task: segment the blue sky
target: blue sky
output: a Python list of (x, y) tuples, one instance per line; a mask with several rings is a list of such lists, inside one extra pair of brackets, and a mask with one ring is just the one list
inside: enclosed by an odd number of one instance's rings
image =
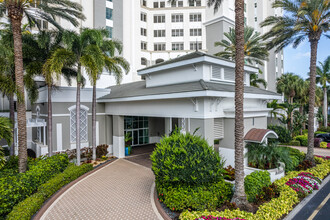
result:
[[(307, 73), (309, 72), (310, 56), (310, 44), (308, 40), (308, 39), (303, 42), (295, 49), (290, 45), (285, 48), (284, 51), (284, 73), (291, 72), (295, 73), (300, 76), (304, 78), (308, 78)], [(319, 43), (318, 48), (318, 63), (319, 61), (323, 62), (330, 54), (330, 39), (326, 38), (327, 37), (322, 37)]]

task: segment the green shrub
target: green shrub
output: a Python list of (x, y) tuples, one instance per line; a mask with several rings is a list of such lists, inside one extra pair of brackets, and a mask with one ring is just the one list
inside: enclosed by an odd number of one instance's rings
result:
[(303, 131), (302, 129), (302, 133), (303, 135), (308, 134), (308, 129), (304, 129)]
[(298, 150), (290, 147), (279, 147), (280, 150), (285, 150), (289, 151), (289, 156), (291, 160), (287, 160), (283, 161), (285, 164), (285, 171), (286, 173), (291, 171), (296, 170), (300, 163), (304, 160), (305, 156), (305, 154)]
[(160, 201), (163, 202), (166, 206), (172, 210), (181, 211), (189, 208), (195, 210), (203, 210), (207, 209), (214, 210), (219, 207), (223, 204), (225, 200), (230, 200), (232, 195), (232, 185), (224, 180), (220, 180), (219, 182), (197, 186), (187, 185), (179, 185), (175, 187), (171, 186), (164, 186), (158, 185), (157, 190), (159, 197)]
[(246, 155), (248, 159), (248, 162), (249, 166), (254, 167), (260, 169), (271, 169), (279, 167), (279, 162), (287, 163), (291, 163), (291, 160), (289, 156), (289, 149), (285, 148), (278, 147), (276, 143), (270, 144), (265, 145), (265, 144), (250, 143), (245, 146), (247, 147), (248, 151)]
[(298, 135), (300, 136), (296, 136), (295, 139), (300, 142), (300, 145), (303, 146), (307, 146), (308, 144), (308, 136), (306, 135)]
[(13, 220), (29, 220), (41, 207), (45, 200), (46, 200), (50, 197), (65, 185), (71, 182), (79, 177), (85, 173), (93, 169), (93, 166), (90, 164), (84, 164), (80, 166), (76, 166), (72, 164), (62, 173), (58, 174), (54, 177), (45, 183), (41, 185), (36, 193), (17, 204), (9, 214), (6, 219)]
[(321, 142), (320, 147), (323, 148), (327, 148), (327, 142)]
[(269, 143), (275, 142), (277, 141), (281, 143), (289, 143), (292, 139), (291, 135), (289, 130), (284, 127), (275, 125), (268, 125), (268, 127), (267, 128), (274, 131), (278, 136), (278, 139), (269, 139)]
[(296, 140), (292, 140), (293, 141), (289, 142), (289, 145), (292, 146), (300, 146), (300, 141)]
[(57, 174), (63, 171), (68, 166), (69, 160), (67, 154), (59, 154), (51, 157), (47, 158), (38, 159), (37, 162), (33, 163), (29, 166), (29, 170), (24, 173), (19, 174), (11, 176), (2, 176), (0, 179), (0, 217), (3, 217), (10, 212), (12, 208), (18, 203), (35, 192), (40, 185), (44, 183)]
[(209, 146), (205, 139), (188, 133), (186, 134), (182, 134), (175, 132), (170, 136), (164, 137), (154, 150), (151, 156), (152, 165), (152, 169), (155, 175), (156, 184), (168, 184), (172, 186), (176, 184), (200, 185), (217, 182), (222, 179), (223, 167), (224, 162), (220, 157), (218, 153), (215, 152), (213, 148)]
[(269, 172), (265, 171), (256, 171), (246, 176), (244, 182), (245, 192), (247, 196), (248, 201), (251, 202), (255, 202), (256, 200), (256, 196), (260, 194), (262, 192), (262, 188), (270, 185), (271, 183), (270, 176)]

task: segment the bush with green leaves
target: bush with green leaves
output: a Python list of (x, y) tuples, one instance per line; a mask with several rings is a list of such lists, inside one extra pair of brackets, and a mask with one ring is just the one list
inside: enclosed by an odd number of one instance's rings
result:
[(285, 143), (289, 143), (292, 139), (290, 131), (284, 127), (276, 125), (268, 125), (268, 127), (267, 128), (274, 131), (278, 136), (278, 139), (269, 139), (269, 143), (276, 142)]
[(279, 147), (276, 143), (266, 144), (250, 143), (245, 146), (249, 150), (246, 154), (247, 159), (248, 157), (248, 162), (249, 166), (254, 167), (260, 169), (271, 169), (278, 168), (279, 166), (279, 162), (282, 162), (286, 164), (291, 163), (291, 158), (289, 157), (290, 153), (288, 149)]
[(296, 136), (295, 139), (299, 141), (301, 146), (307, 146), (308, 144), (308, 135), (298, 135), (300, 136)]
[(327, 148), (327, 142), (321, 142), (320, 144), (320, 148)]
[(291, 160), (288, 160), (284, 161), (285, 165), (285, 172), (288, 173), (288, 172), (296, 170), (300, 163), (304, 160), (305, 156), (305, 154), (297, 149), (289, 147), (279, 147), (280, 149), (285, 151), (289, 151), (289, 156)]
[(200, 185), (217, 182), (222, 179), (223, 167), (224, 161), (204, 139), (198, 136), (195, 136), (189, 133), (185, 134), (175, 132), (170, 136), (164, 137), (156, 147), (151, 156), (152, 165), (152, 169), (155, 175), (156, 183), (173, 185), (177, 184)]
[(320, 131), (317, 131), (313, 134), (315, 135), (320, 134), (325, 134), (329, 132)]
[(186, 185), (168, 186), (158, 185), (157, 188), (158, 196), (159, 200), (172, 210), (181, 211), (189, 208), (193, 210), (199, 210), (201, 211), (206, 209), (213, 210), (222, 205), (226, 200), (230, 200), (232, 196), (232, 184), (229, 183), (222, 180), (218, 182), (201, 185)]
[(45, 183), (38, 187), (38, 191), (34, 194), (14, 206), (13, 210), (8, 214), (7, 219), (10, 220), (29, 220), (41, 207), (44, 202), (60, 189), (67, 184), (71, 182), (79, 177), (84, 174), (93, 169), (93, 166), (90, 164), (84, 164), (80, 166), (76, 166), (71, 163), (64, 172), (57, 175)]
[(6, 162), (5, 157), (4, 151), (2, 147), (0, 145), (0, 170), (4, 167)]
[(0, 177), (0, 218), (8, 214), (17, 203), (23, 200), (34, 193), (40, 185), (44, 183), (57, 174), (64, 171), (69, 164), (69, 160), (67, 154), (60, 154), (50, 157), (46, 157), (38, 159), (34, 163), (32, 162), (29, 163), (29, 170), (24, 173), (20, 173), (15, 175), (3, 176)]
[(271, 183), (270, 176), (269, 172), (265, 171), (256, 171), (246, 176), (244, 180), (245, 193), (246, 193), (248, 201), (251, 202), (255, 202), (256, 200), (256, 196), (260, 194), (262, 191), (263, 187), (266, 187), (270, 185)]

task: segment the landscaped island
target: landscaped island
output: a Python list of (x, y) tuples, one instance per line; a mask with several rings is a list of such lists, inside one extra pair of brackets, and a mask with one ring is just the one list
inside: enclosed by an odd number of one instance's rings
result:
[(176, 132), (170, 136), (163, 139), (157, 146), (151, 157), (153, 164), (153, 169), (156, 179), (156, 185), (158, 196), (158, 200), (166, 206), (165, 211), (182, 220), (211, 219), (279, 219), (290, 212), (296, 204), (313, 191), (318, 190), (322, 181), (330, 172), (330, 161), (315, 156), (316, 166), (304, 162), (305, 154), (295, 149), (277, 146), (276, 144), (264, 145), (248, 145), (250, 153), (246, 155), (249, 160), (249, 165), (262, 169), (270, 169), (276, 167), (278, 162), (285, 163), (285, 176), (271, 183), (270, 173), (266, 170), (253, 172), (245, 177), (245, 190), (248, 200), (252, 206), (251, 212), (239, 210), (234, 203), (229, 203), (233, 194), (234, 186), (230, 181), (234, 180), (235, 169), (231, 167), (223, 168), (224, 161), (203, 138), (188, 134), (183, 134)]

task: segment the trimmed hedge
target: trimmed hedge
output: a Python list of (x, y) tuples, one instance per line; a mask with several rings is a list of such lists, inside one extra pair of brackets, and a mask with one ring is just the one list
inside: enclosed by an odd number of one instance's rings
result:
[(220, 181), (223, 177), (221, 176), (224, 171), (223, 167), (224, 161), (219, 155), (206, 141), (206, 140), (198, 136), (195, 136), (189, 133), (185, 134), (175, 132), (170, 136), (165, 136), (157, 146), (151, 155), (152, 169), (155, 175), (156, 184), (170, 185), (173, 186), (177, 184), (200, 185), (212, 183)]
[(246, 176), (244, 180), (245, 193), (246, 193), (248, 201), (251, 202), (255, 202), (256, 200), (256, 196), (260, 194), (262, 192), (262, 188), (265, 187), (269, 186), (271, 183), (270, 175), (268, 171), (256, 171)]
[(327, 142), (321, 142), (320, 144), (320, 148), (327, 148)]
[(326, 134), (328, 132), (320, 131), (316, 131), (314, 134), (314, 135), (321, 134)]
[(51, 178), (57, 174), (63, 172), (68, 165), (69, 161), (67, 154), (61, 154), (50, 157), (37, 159), (35, 162), (29, 162), (29, 170), (24, 173), (22, 173), (12, 176), (2, 176), (0, 179), (0, 217), (5, 217), (12, 209), (17, 203), (23, 200), (34, 193), (40, 185), (46, 182)]
[[(192, 212), (186, 211), (181, 214), (179, 220), (194, 220), (199, 217), (204, 215), (205, 216), (209, 215), (218, 216), (229, 218), (241, 218), (249, 220), (265, 220), (263, 219), (272, 220), (276, 220), (281, 218), (284, 214), (288, 214), (293, 208), (293, 206), (299, 202), (299, 199), (297, 193), (285, 184), (289, 179), (294, 177), (298, 175), (301, 171), (292, 171), (284, 177), (279, 180), (275, 180), (274, 184), (278, 186), (280, 190), (280, 196), (271, 200), (270, 202), (265, 203), (259, 207), (258, 211), (255, 214), (239, 210), (240, 209), (232, 210), (226, 209), (225, 211), (219, 212), (218, 211), (212, 212), (206, 210), (201, 212)], [(330, 172), (330, 160), (326, 160), (319, 158), (316, 160), (322, 163), (306, 171), (323, 180)]]
[(47, 182), (41, 185), (36, 193), (17, 204), (9, 214), (6, 219), (13, 220), (29, 220), (41, 207), (45, 201), (60, 189), (67, 184), (71, 182), (87, 172), (93, 169), (93, 166), (90, 164), (84, 164), (80, 166), (76, 166), (72, 164), (63, 172), (57, 175), (51, 179)]
[(275, 142), (277, 141), (281, 143), (289, 143), (292, 139), (291, 135), (289, 130), (284, 127), (276, 125), (268, 125), (267, 128), (274, 131), (278, 136), (278, 139), (268, 139), (269, 143)]
[(176, 187), (171, 186), (163, 187), (157, 187), (158, 196), (159, 200), (172, 210), (184, 210), (190, 208), (194, 210), (206, 210), (204, 209), (214, 210), (223, 204), (225, 200), (230, 200), (232, 196), (232, 184), (231, 184), (222, 180), (221, 181), (214, 183), (206, 185), (195, 186), (187, 185), (180, 185)]
[(295, 139), (299, 141), (301, 146), (307, 146), (308, 144), (308, 135), (298, 135), (300, 136), (296, 136)]

